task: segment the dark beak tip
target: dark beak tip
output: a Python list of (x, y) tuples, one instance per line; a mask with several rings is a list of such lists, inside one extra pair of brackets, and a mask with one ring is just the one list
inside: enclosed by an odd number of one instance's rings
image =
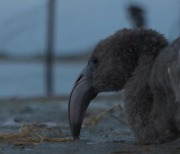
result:
[[(72, 122), (73, 120), (70, 120), (71, 135), (72, 134), (72, 136), (74, 139), (78, 139), (80, 134), (80, 130), (81, 130), (81, 124), (80, 123), (76, 124)], [(72, 122), (72, 123), (71, 122)]]
[(75, 140), (75, 141), (80, 139), (80, 137), (78, 136), (73, 136), (73, 140)]

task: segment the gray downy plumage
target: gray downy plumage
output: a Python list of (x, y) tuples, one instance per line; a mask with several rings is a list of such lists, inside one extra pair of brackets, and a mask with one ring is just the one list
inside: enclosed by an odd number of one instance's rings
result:
[(179, 134), (180, 121), (179, 110), (179, 101), (180, 103), (179, 94), (179, 79), (180, 71), (179, 51), (180, 49), (179, 40), (176, 40), (173, 44), (168, 47), (168, 43), (164, 36), (153, 30), (149, 29), (141, 29), (135, 30), (123, 29), (103, 40), (98, 43), (93, 52), (85, 68), (79, 76), (74, 86), (70, 96), (69, 105), (69, 119), (72, 136), (75, 138), (79, 138), (82, 122), (87, 108), (91, 100), (100, 92), (117, 91), (124, 89), (125, 99), (125, 106), (126, 114), (130, 128), (134, 134), (137, 141), (141, 144), (155, 144), (167, 142), (176, 139)]

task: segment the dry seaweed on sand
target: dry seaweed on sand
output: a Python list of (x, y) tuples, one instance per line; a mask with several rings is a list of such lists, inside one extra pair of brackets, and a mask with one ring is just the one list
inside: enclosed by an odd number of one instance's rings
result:
[(102, 112), (96, 115), (90, 119), (88, 120), (87, 125), (94, 125), (98, 123), (100, 119), (106, 115), (110, 112), (114, 110), (118, 110), (116, 109), (123, 111), (123, 107), (119, 104), (116, 104), (114, 105), (110, 108), (109, 109)]
[[(53, 130), (53, 128), (49, 128), (45, 127), (45, 128), (34, 126), (36, 125), (23, 125), (18, 133), (4, 133), (0, 134), (0, 141), (1, 141), (15, 145), (35, 145), (44, 142), (56, 142), (60, 143), (69, 142), (73, 142), (73, 138), (69, 137), (62, 136), (64, 135), (62, 134), (57, 135), (56, 133), (57, 137), (51, 136), (50, 134)], [(63, 133), (60, 131), (59, 131), (59, 132)]]

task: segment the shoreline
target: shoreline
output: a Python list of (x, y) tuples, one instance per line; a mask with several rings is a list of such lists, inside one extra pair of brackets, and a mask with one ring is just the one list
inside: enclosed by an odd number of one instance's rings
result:
[[(17, 57), (13, 56), (0, 56), (0, 63), (1, 61), (6, 62), (31, 62), (29, 63), (38, 62), (46, 62), (46, 56), (44, 55), (38, 55), (34, 56), (21, 56)], [(75, 55), (71, 55), (55, 56), (53, 57), (53, 61), (56, 63), (60, 63), (69, 62), (67, 63), (72, 62), (70, 63), (79, 62), (86, 62), (88, 59), (90, 55), (90, 52), (87, 53), (86, 53)]]

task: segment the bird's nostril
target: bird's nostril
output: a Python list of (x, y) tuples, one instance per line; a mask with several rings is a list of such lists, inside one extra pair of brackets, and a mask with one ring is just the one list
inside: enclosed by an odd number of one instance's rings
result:
[(77, 82), (79, 82), (83, 75), (80, 75), (77, 79), (76, 83)]

